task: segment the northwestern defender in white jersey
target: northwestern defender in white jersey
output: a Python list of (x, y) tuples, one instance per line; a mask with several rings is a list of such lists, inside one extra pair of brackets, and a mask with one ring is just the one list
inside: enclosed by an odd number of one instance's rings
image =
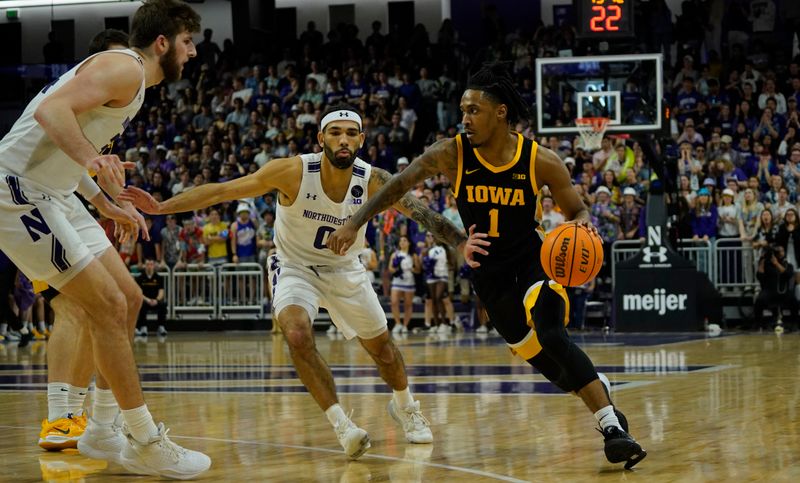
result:
[[(85, 322), (91, 337), (99, 387), (110, 387), (123, 415), (129, 434), (126, 438), (111, 424), (100, 424), (93, 415), (81, 440), (90, 436), (99, 452), (94, 456), (120, 463), (132, 473), (187, 479), (207, 471), (211, 461), (205, 454), (183, 449), (169, 440), (163, 424), (156, 426), (144, 401), (129, 336), (142, 303), (142, 294), (117, 254), (110, 250), (103, 231), (73, 194), (80, 184), (92, 187), (87, 171), (95, 172), (103, 189), (114, 197), (124, 187), (124, 169), (135, 167), (134, 163), (122, 163), (110, 148), (142, 105), (145, 87), (179, 79), (184, 64), (196, 54), (191, 34), (199, 30), (199, 17), (188, 5), (176, 0), (145, 0), (132, 19), (129, 50), (108, 51), (89, 57), (46, 87), (34, 98), (0, 144), (0, 247), (29, 278), (46, 282), (87, 313)], [(106, 401), (116, 410), (115, 400)]]
[[(351, 421), (339, 404), (331, 371), (315, 347), (312, 322), (321, 306), (327, 308), (333, 321), (348, 339), (356, 337), (374, 360), (381, 376), (394, 391), (388, 406), (389, 412), (402, 428), (408, 441), (414, 443), (431, 443), (433, 438), (430, 426), (410, 392), (402, 356), (389, 337), (386, 317), (358, 256), (364, 241), (365, 227), (359, 230), (358, 235), (362, 241), (359, 247), (351, 247), (343, 257), (337, 257), (326, 246), (328, 235), (345, 223), (371, 195), (378, 191), (391, 176), (385, 171), (371, 166), (355, 154), (364, 142), (361, 117), (355, 109), (346, 105), (328, 107), (322, 116), (318, 140), (324, 152), (273, 160), (251, 175), (223, 183), (203, 185), (160, 203), (140, 189), (129, 187), (119, 197), (133, 202), (143, 211), (154, 214), (174, 213), (199, 209), (229, 200), (258, 196), (277, 189), (279, 195), (275, 226), (277, 255), (270, 260), (274, 309), (288, 344), (298, 375), (329, 420), (347, 456), (352, 459), (360, 457), (370, 446), (369, 434)], [(465, 238), (457, 227), (409, 194), (395, 207), (440, 237), (456, 244)]]

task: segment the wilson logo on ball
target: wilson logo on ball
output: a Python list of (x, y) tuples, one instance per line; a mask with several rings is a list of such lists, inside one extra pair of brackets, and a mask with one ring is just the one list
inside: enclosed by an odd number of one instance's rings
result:
[(567, 237), (564, 237), (560, 244), (559, 251), (555, 258), (555, 273), (556, 277), (564, 277), (567, 275), (566, 273), (567, 253), (570, 246), (571, 238)]

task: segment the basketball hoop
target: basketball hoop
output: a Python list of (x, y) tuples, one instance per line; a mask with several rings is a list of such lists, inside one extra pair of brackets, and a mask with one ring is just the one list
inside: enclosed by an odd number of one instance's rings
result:
[(584, 117), (575, 119), (575, 124), (580, 135), (585, 150), (596, 150), (600, 149), (603, 136), (610, 121), (610, 118), (600, 117)]

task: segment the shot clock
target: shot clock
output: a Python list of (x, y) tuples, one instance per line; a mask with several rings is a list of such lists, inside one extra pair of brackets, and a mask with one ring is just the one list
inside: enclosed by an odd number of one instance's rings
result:
[(588, 39), (596, 39), (625, 38), (634, 36), (634, 13), (633, 8), (634, 0), (573, 0), (577, 19), (577, 34), (579, 38)]

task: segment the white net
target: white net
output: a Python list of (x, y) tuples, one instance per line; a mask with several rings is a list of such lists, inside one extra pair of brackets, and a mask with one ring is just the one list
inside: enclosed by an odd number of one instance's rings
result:
[(575, 123), (578, 131), (581, 137), (584, 149), (593, 151), (601, 148), (602, 140), (610, 119), (601, 117), (585, 117), (583, 118), (576, 118)]

